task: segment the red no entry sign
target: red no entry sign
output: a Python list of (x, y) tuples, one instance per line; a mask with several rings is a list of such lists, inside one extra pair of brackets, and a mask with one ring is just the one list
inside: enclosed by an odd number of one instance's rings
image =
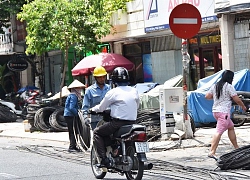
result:
[(202, 23), (201, 16), (199, 10), (194, 6), (190, 4), (184, 3), (175, 7), (172, 11), (169, 18), (169, 22), (170, 28), (174, 34), (175, 35), (180, 38), (185, 39), (191, 38), (196, 35), (199, 31)]

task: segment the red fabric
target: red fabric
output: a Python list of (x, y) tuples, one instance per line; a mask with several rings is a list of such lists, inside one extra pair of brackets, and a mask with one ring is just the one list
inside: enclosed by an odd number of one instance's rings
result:
[(90, 75), (96, 66), (100, 65), (104, 67), (106, 70), (106, 71), (110, 73), (111, 72), (117, 67), (125, 67), (129, 71), (134, 69), (134, 64), (123, 56), (119, 54), (109, 53), (99, 53), (101, 54), (91, 55), (84, 58), (71, 70), (72, 74), (72, 76), (85, 75)]
[[(195, 55), (194, 54), (195, 60), (195, 62), (199, 62), (199, 57)], [(204, 62), (207, 62), (207, 59), (204, 58)]]

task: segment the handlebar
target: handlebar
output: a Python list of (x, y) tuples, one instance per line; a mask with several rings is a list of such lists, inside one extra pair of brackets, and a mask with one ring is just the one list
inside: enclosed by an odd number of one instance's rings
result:
[(95, 115), (105, 115), (110, 114), (110, 108), (109, 110), (105, 110), (102, 112), (98, 112), (92, 111), (90, 108), (88, 111), (88, 114)]
[(105, 110), (102, 112), (97, 112), (91, 110), (91, 108), (88, 112), (88, 114), (95, 115), (99, 115), (103, 116), (103, 120), (107, 122), (111, 120), (111, 118), (110, 114), (111, 110), (110, 109), (106, 110)]

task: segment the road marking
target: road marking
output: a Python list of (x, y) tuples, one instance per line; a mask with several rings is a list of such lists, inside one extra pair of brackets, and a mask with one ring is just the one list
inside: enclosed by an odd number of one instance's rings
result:
[(9, 179), (15, 178), (19, 178), (20, 177), (15, 175), (4, 173), (0, 173), (0, 178), (1, 176), (6, 178)]
[(198, 23), (198, 19), (196, 18), (173, 18), (173, 24), (197, 24)]

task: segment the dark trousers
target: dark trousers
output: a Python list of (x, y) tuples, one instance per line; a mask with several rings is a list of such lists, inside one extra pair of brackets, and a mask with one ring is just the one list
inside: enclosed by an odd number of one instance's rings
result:
[[(64, 116), (64, 118), (67, 124), (69, 137), (70, 144), (69, 147), (71, 149), (75, 149), (76, 147), (77, 142), (76, 144), (75, 134), (77, 133), (76, 130), (78, 129), (74, 128), (74, 127), (76, 123), (76, 117), (74, 116)], [(74, 131), (75, 129), (75, 133)]]
[(105, 158), (106, 156), (106, 149), (104, 139), (110, 138), (109, 137), (109, 136), (118, 130), (121, 126), (133, 124), (135, 123), (135, 121), (131, 121), (117, 120), (114, 119), (109, 122), (106, 123), (99, 127), (96, 127), (94, 131), (93, 141), (93, 145), (94, 145), (100, 158)]

